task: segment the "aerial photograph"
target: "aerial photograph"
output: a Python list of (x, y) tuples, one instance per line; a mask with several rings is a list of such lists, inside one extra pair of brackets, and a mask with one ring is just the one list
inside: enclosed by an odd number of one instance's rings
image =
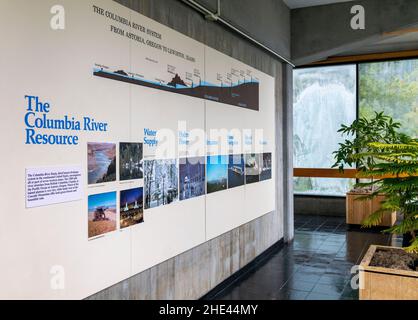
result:
[(139, 179), (143, 178), (142, 158), (143, 150), (143, 143), (120, 143), (119, 154), (119, 173), (121, 181)]
[(87, 143), (88, 153), (88, 184), (93, 184), (116, 181), (116, 144), (112, 143)]
[(145, 209), (155, 208), (156, 207), (169, 204), (178, 200), (178, 184), (177, 161), (170, 159), (168, 160), (148, 160), (144, 161), (144, 181), (145, 195), (144, 199), (145, 203), (144, 205)]
[(116, 192), (107, 192), (109, 193), (104, 193), (92, 195), (88, 196), (88, 238), (95, 237), (106, 233), (111, 232), (116, 230)]
[(217, 155), (219, 156), (207, 156), (207, 194), (227, 189), (228, 173), (228, 156)]
[(142, 187), (138, 188), (135, 188), (127, 190), (120, 191), (120, 229), (125, 228), (137, 224), (144, 222), (143, 211), (143, 188)]
[(236, 155), (229, 155), (228, 172), (228, 188), (232, 188), (244, 185), (245, 183), (245, 174), (244, 157), (241, 153)]
[(184, 200), (200, 196), (205, 194), (205, 157), (193, 157), (191, 158), (181, 158), (179, 165), (180, 189), (180, 200)]
[(260, 154), (246, 154), (245, 159), (245, 167), (246, 183), (248, 184), (258, 182), (260, 181)]

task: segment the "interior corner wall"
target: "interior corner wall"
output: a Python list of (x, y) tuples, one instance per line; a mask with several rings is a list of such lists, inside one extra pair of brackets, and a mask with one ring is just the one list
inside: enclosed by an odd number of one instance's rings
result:
[[(285, 210), (284, 193), (284, 189), (288, 184), (285, 180), (283, 156), (285, 152), (283, 145), (283, 122), (284, 116), (283, 97), (283, 64), (270, 55), (230, 31), (215, 23), (206, 21), (201, 15), (179, 1), (175, 0), (116, 0), (120, 3), (132, 9), (215, 49), (274, 77), (276, 85), (276, 139), (277, 143), (276, 192), (276, 210), (239, 227), (136, 275), (98, 293), (87, 299), (196, 299), (201, 297), (254, 259), (260, 254), (284, 237), (284, 222)], [(289, 30), (288, 21), (283, 21), (283, 29)], [(290, 15), (286, 11), (283, 15)], [(287, 50), (291, 51), (287, 43)]]
[[(388, 37), (383, 34), (386, 32), (390, 32), (414, 26), (418, 23), (418, 17), (416, 13), (418, 9), (418, 2), (415, 0), (363, 0), (359, 1), (337, 3), (326, 5), (294, 9), (291, 13), (291, 36), (292, 61), (298, 66), (325, 59), (328, 57), (359, 48), (371, 43), (383, 40)], [(360, 5), (364, 7), (366, 18), (366, 28), (363, 30), (352, 29), (350, 22), (354, 16), (351, 12), (351, 8), (355, 5)]]
[(294, 181), (293, 176), (293, 68), (289, 65), (287, 65), (282, 67), (282, 106), (283, 104), (282, 117), (278, 116), (277, 122), (281, 119), (282, 125), (282, 139), (283, 157), (282, 161), (283, 165), (283, 181), (284, 185), (283, 192), (283, 203), (285, 215), (284, 216), (284, 238), (285, 242), (293, 241), (294, 235), (294, 196), (293, 185)]

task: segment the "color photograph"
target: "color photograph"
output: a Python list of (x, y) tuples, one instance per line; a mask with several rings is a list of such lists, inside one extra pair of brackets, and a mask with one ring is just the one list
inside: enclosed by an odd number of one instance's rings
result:
[(272, 178), (272, 154), (270, 153), (264, 153), (259, 156), (262, 158), (261, 164), (260, 181), (268, 180)]
[(88, 184), (93, 184), (109, 182), (116, 181), (116, 144), (110, 143), (88, 143)]
[(179, 166), (180, 186), (180, 200), (184, 200), (200, 196), (205, 194), (205, 157), (193, 157), (191, 158), (181, 158)]
[(88, 238), (95, 237), (106, 233), (111, 232), (116, 230), (116, 192), (107, 192), (109, 193), (104, 193), (92, 195), (88, 196)]
[(120, 181), (139, 179), (143, 178), (142, 158), (143, 150), (143, 143), (120, 143), (119, 154), (119, 169)]
[(232, 188), (244, 185), (245, 183), (245, 174), (244, 157), (241, 153), (241, 155), (229, 155), (228, 172), (228, 188)]
[(228, 156), (207, 156), (207, 194), (227, 189), (228, 171)]
[(169, 204), (178, 200), (178, 179), (177, 164), (176, 160), (146, 160), (144, 163), (144, 173), (145, 201), (145, 209), (155, 208), (156, 207)]
[(126, 190), (120, 191), (120, 229), (125, 228), (137, 224), (144, 222), (143, 211), (143, 187)]
[(245, 168), (246, 182), (247, 184), (259, 182), (260, 180), (260, 155), (258, 154), (246, 154), (245, 159)]

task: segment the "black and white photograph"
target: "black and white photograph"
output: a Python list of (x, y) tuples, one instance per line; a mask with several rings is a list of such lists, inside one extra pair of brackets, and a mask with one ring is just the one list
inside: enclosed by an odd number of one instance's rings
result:
[(178, 174), (177, 161), (172, 159), (165, 160), (144, 160), (144, 167), (144, 208), (148, 209), (170, 204), (178, 200)]

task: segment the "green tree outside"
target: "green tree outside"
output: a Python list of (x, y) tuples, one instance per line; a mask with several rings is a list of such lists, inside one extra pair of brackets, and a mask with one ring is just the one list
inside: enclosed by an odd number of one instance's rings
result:
[(385, 62), (367, 63), (359, 65), (359, 95), (360, 117), (372, 118), (376, 112), (383, 112), (402, 124), (402, 132), (413, 137), (418, 137), (418, 60), (412, 60), (390, 61)]

